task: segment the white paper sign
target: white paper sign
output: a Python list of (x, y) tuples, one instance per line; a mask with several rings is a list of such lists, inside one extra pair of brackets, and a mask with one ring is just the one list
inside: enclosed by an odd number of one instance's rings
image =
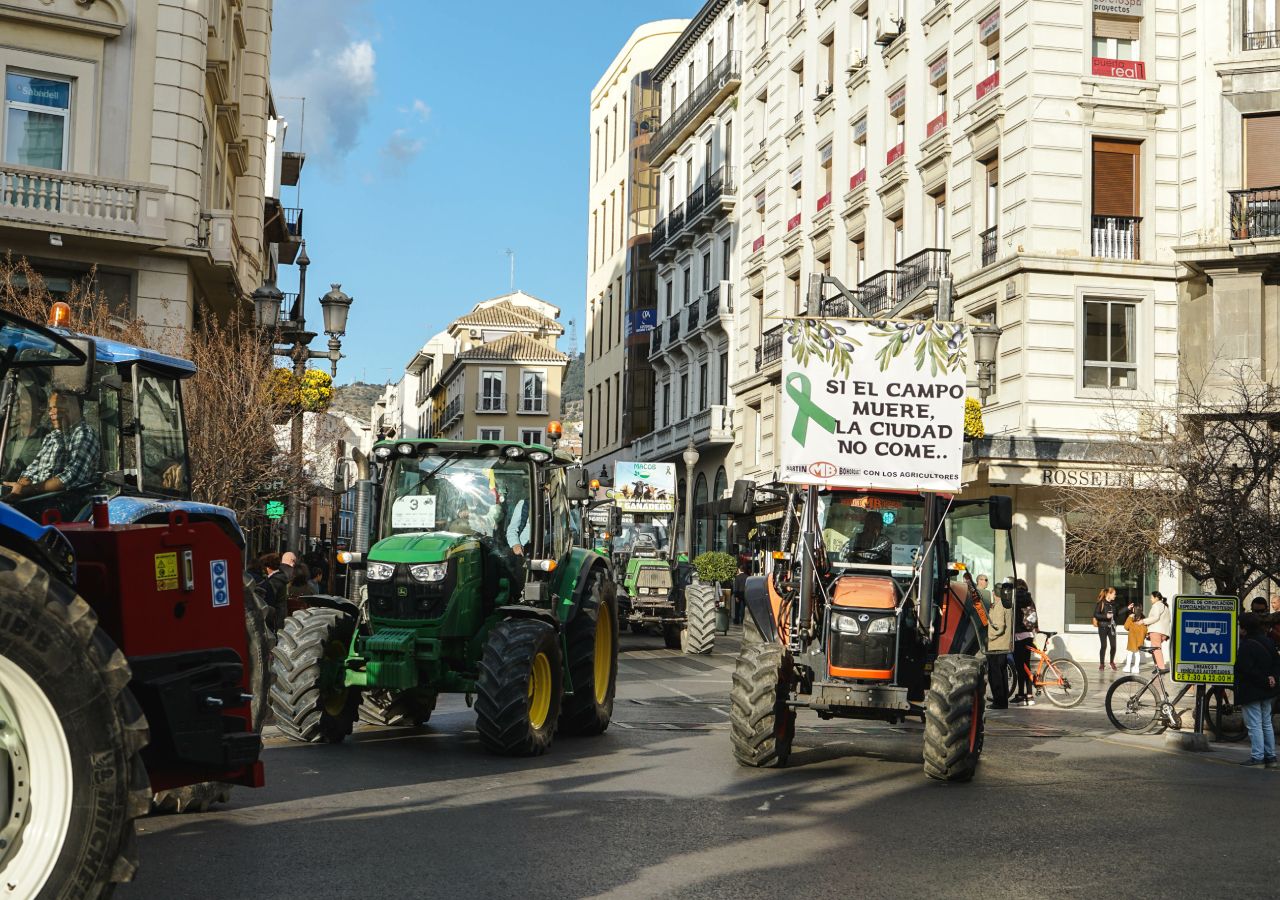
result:
[(799, 319), (786, 321), (783, 366), (782, 481), (825, 486), (954, 492), (961, 489), (966, 384), (965, 365), (971, 344), (968, 329), (960, 323), (935, 321), (859, 321), (835, 319)]
[(436, 528), (436, 498), (433, 494), (398, 497), (392, 504), (392, 529), (400, 529), (427, 530)]

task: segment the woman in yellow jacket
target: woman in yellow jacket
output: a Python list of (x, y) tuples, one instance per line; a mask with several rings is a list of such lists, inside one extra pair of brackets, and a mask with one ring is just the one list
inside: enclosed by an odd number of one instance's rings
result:
[(1140, 602), (1135, 601), (1123, 625), (1128, 634), (1126, 659), (1123, 671), (1127, 673), (1136, 674), (1140, 672), (1141, 658), (1140, 651), (1145, 642), (1148, 629), (1146, 625), (1142, 624), (1143, 610)]

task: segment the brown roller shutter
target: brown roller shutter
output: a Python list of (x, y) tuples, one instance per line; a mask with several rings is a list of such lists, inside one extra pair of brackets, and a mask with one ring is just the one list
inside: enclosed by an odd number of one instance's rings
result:
[(1140, 216), (1139, 175), (1140, 143), (1096, 140), (1093, 145), (1093, 215), (1098, 216)]
[(1270, 114), (1245, 118), (1245, 188), (1251, 189), (1280, 186), (1280, 114)]
[(1111, 17), (1099, 15), (1094, 16), (1094, 37), (1099, 38), (1114, 38), (1124, 40), (1139, 40), (1142, 19), (1137, 17)]

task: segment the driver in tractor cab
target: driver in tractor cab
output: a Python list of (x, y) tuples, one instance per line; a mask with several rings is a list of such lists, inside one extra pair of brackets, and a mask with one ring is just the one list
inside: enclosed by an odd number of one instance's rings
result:
[(883, 514), (874, 510), (869, 510), (865, 513), (863, 528), (850, 550), (849, 557), (854, 560), (863, 562), (889, 564), (891, 555), (891, 540), (883, 534)]
[(55, 390), (49, 397), (49, 418), (53, 428), (45, 437), (35, 458), (14, 482), (4, 482), (15, 497), (57, 492), (90, 484), (94, 481), (101, 455), (101, 445), (96, 431), (84, 420), (81, 397), (68, 392)]

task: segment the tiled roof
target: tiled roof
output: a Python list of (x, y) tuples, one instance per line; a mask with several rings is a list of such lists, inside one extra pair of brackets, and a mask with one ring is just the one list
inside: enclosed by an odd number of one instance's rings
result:
[(507, 301), (503, 301), (492, 306), (480, 308), (455, 320), (454, 324), (460, 326), (481, 326), (515, 328), (542, 328), (557, 333), (563, 333), (563, 329), (557, 322), (531, 310), (520, 308)]
[(551, 362), (556, 363), (568, 361), (568, 355), (550, 348), (524, 333), (515, 333), (492, 342), (486, 343), (463, 352), (457, 358), (461, 360), (494, 360)]

